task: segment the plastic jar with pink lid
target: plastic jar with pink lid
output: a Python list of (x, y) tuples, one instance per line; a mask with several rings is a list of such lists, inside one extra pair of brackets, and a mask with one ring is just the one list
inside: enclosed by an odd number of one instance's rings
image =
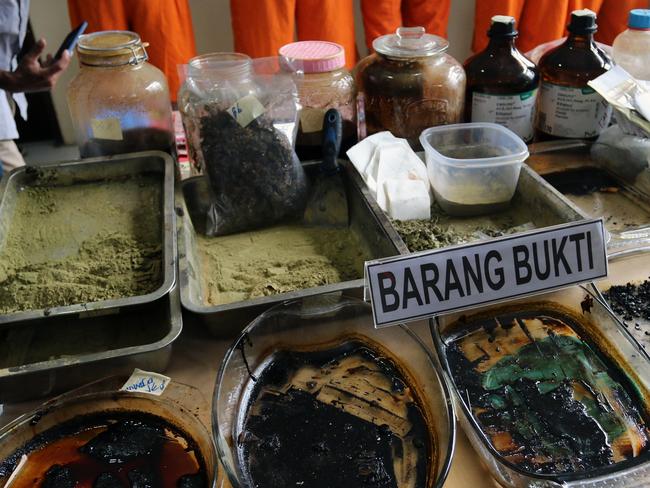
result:
[(320, 159), (321, 153), (323, 118), (326, 111), (331, 108), (337, 109), (341, 115), (343, 124), (341, 153), (356, 143), (357, 138), (356, 119), (356, 92), (354, 80), (351, 74), (345, 67), (345, 50), (340, 44), (323, 41), (301, 41), (284, 45), (279, 51), (285, 67), (293, 71), (301, 104), (300, 123), (296, 143), (296, 151), (301, 160)]

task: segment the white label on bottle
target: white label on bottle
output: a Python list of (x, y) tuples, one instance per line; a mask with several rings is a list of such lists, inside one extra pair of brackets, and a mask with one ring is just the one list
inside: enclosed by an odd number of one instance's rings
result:
[(567, 87), (546, 82), (542, 82), (537, 119), (537, 128), (549, 134), (561, 137), (581, 138), (597, 136), (603, 130), (608, 127), (612, 112), (611, 106), (596, 92), (590, 87), (581, 88)]
[(537, 95), (537, 88), (523, 93), (512, 95), (499, 95), (480, 93), (474, 92), (472, 100), (471, 122), (487, 122), (501, 124), (514, 132), (525, 141), (530, 141), (533, 137), (533, 121), (534, 111)]
[(265, 112), (265, 108), (254, 95), (248, 95), (241, 98), (231, 106), (228, 110), (231, 116), (238, 122), (240, 126), (245, 127), (251, 123), (254, 120)]
[(98, 139), (112, 140), (119, 141), (124, 140), (119, 118), (105, 118), (103, 119), (91, 119), (91, 127), (93, 138)]
[(300, 118), (301, 128), (303, 133), (312, 133), (322, 131), (325, 112), (325, 109), (307, 108), (303, 108), (300, 113)]

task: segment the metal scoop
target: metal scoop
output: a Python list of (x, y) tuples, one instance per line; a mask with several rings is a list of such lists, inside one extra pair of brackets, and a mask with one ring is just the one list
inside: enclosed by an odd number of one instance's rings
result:
[(346, 188), (337, 163), (337, 158), (340, 150), (342, 133), (342, 123), (340, 113), (335, 109), (330, 109), (325, 113), (323, 128), (323, 158), (309, 199), (304, 214), (304, 220), (307, 225), (335, 227), (347, 227), (349, 223), (348, 205)]

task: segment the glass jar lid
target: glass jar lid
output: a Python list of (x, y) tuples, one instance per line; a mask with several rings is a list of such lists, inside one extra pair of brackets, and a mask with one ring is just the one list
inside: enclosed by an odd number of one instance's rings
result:
[(145, 62), (148, 58), (145, 48), (148, 44), (141, 41), (140, 37), (137, 33), (129, 31), (100, 31), (94, 33), (83, 35), (79, 40), (77, 46), (80, 62), (85, 65), (96, 66), (105, 66), (136, 65)]
[(426, 57), (436, 55), (446, 51), (449, 45), (448, 41), (438, 36), (426, 33), (425, 27), (401, 27), (397, 29), (395, 34), (390, 34), (378, 37), (373, 42), (373, 47), (375, 51), (386, 56), (396, 58), (409, 58)]

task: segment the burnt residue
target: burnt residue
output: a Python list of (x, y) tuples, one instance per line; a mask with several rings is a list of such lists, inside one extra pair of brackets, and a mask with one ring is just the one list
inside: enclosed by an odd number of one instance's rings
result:
[(560, 192), (564, 194), (579, 195), (588, 195), (597, 192), (616, 192), (620, 190), (620, 185), (611, 176), (601, 169), (596, 167), (581, 167), (542, 175), (544, 179)]
[(425, 488), (431, 481), (429, 474), (434, 453), (431, 437), (421, 406), (413, 390), (394, 362), (358, 341), (348, 341), (337, 347), (306, 352), (286, 351), (276, 353), (251, 388), (250, 401), (245, 411), (242, 432), (237, 436), (240, 465), (248, 486), (259, 488), (276, 488), (294, 486), (317, 488), (349, 486), (375, 488), (414, 486)]
[(631, 322), (639, 319), (650, 320), (650, 279), (637, 284), (627, 282), (625, 285), (615, 285), (610, 288), (604, 294), (612, 309), (621, 317), (626, 321)]
[(191, 438), (175, 426), (159, 417), (142, 412), (103, 412), (78, 417), (58, 425), (36, 436), (0, 463), (0, 480), (9, 477), (23, 455), (27, 455), (27, 460), (12, 483), (13, 487), (34, 486), (58, 488), (89, 486), (96, 488), (116, 488), (151, 487), (170, 488), (178, 486), (197, 488), (208, 486), (205, 463), (197, 446)]
[(467, 323), (452, 325), (453, 337), (446, 353), (452, 375), (463, 400), (494, 448), (506, 460), (529, 472), (558, 475), (588, 471), (642, 456), (646, 458), (649, 439), (647, 405), (632, 380), (598, 348), (574, 317), (552, 309), (534, 309), (504, 313), (496, 318), (483, 316)]

